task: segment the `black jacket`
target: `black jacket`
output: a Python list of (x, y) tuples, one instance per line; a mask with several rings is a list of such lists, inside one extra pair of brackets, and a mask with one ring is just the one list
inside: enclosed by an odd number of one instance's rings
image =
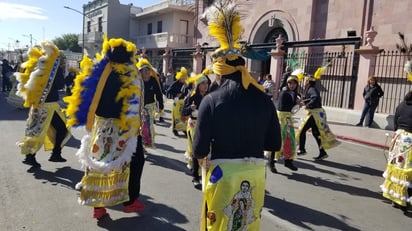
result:
[(227, 80), (221, 85), (219, 89), (205, 96), (200, 104), (195, 135), (193, 143), (193, 152), (195, 158), (202, 158), (207, 156), (211, 150), (211, 159), (228, 159), (249, 157), (264, 158), (263, 151), (279, 151), (281, 144), (281, 139), (280, 128), (275, 106), (271, 100), (262, 92), (251, 85), (246, 91), (242, 86), (240, 72), (234, 72), (236, 73), (223, 77)]
[(363, 94), (365, 101), (366, 102), (372, 105), (378, 105), (379, 101), (379, 98), (383, 96), (384, 94), (384, 93), (381, 87), (377, 84), (373, 85), (373, 86), (368, 84), (364, 89)]
[(144, 105), (150, 104), (155, 102), (155, 98), (159, 105), (159, 109), (162, 110), (163, 110), (164, 106), (163, 99), (162, 91), (160, 86), (156, 80), (152, 77), (150, 77), (148, 81), (144, 81)]
[(401, 129), (403, 129), (409, 132), (412, 132), (412, 100), (408, 100), (410, 101), (403, 101), (397, 106), (394, 118), (394, 130)]

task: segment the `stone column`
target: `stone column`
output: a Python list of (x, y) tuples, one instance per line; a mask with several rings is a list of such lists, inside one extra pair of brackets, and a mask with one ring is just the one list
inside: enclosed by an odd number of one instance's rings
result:
[(283, 50), (281, 50), (282, 45), (283, 41), (283, 39), (280, 34), (279, 36), (276, 40), (276, 49), (274, 49), (270, 52), (268, 53), (271, 55), (270, 72), (271, 76), (272, 74), (272, 79), (275, 83), (276, 88), (274, 96), (275, 101), (278, 97), (278, 94), (281, 80), (282, 76), (283, 66), (283, 61), (285, 53)]
[(362, 110), (364, 104), (363, 93), (364, 88), (367, 83), (367, 79), (374, 73), (376, 62), (376, 58), (379, 53), (379, 48), (373, 45), (374, 38), (376, 37), (377, 33), (374, 29), (374, 27), (370, 27), (372, 28), (365, 33), (365, 45), (356, 50), (360, 55), (359, 60), (359, 67), (355, 95), (354, 110)]
[(193, 52), (193, 72), (196, 74), (198, 74), (202, 72), (203, 70), (202, 71), (203, 56), (203, 52), (201, 50), (201, 46), (198, 42), (197, 45), (195, 47), (196, 49), (194, 54)]
[(171, 49), (167, 46), (165, 48), (165, 53), (163, 55), (163, 60), (162, 71), (165, 75), (169, 72), (171, 72), (171, 57), (172, 57), (171, 53)]

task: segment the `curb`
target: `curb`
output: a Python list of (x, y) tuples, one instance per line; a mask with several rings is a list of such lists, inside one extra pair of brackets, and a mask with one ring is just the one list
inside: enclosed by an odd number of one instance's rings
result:
[(354, 138), (341, 135), (336, 135), (337, 138), (342, 140), (349, 141), (366, 145), (371, 146), (382, 149), (386, 150), (390, 147), (383, 144), (378, 144), (371, 142)]

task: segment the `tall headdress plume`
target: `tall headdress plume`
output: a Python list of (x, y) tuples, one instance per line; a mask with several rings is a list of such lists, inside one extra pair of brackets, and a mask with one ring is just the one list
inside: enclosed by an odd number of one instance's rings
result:
[(398, 33), (401, 44), (396, 44), (396, 48), (401, 52), (399, 53), (405, 54), (407, 58), (407, 61), (404, 66), (404, 70), (407, 74), (407, 77), (408, 81), (412, 81), (412, 44), (409, 44), (409, 47), (406, 43), (405, 38), (403, 33), (400, 32)]
[(209, 29), (209, 34), (216, 38), (220, 42), (220, 47), (214, 51), (212, 55), (213, 61), (213, 72), (219, 75), (229, 75), (238, 71), (240, 71), (242, 75), (242, 84), (244, 89), (248, 89), (249, 85), (252, 85), (261, 91), (264, 92), (263, 86), (259, 85), (246, 69), (244, 59), (240, 57), (241, 55), (241, 45), (239, 42), (243, 29), (240, 23), (241, 16), (238, 10), (238, 5), (235, 0), (215, 0), (213, 4), (207, 9), (206, 13)]
[(220, 48), (215, 51), (215, 57), (226, 56), (229, 60), (233, 60), (237, 58), (240, 53), (241, 46), (239, 42), (241, 34), (243, 29), (240, 23), (240, 14), (238, 10), (238, 7), (233, 0), (218, 0), (213, 3), (211, 7), (208, 8), (207, 13), (207, 17), (209, 29), (209, 34), (216, 38), (220, 44)]

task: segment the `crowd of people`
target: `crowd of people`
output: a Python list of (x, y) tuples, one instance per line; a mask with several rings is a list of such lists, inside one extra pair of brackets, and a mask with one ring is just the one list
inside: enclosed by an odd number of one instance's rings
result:
[[(16, 95), (23, 98), (23, 106), (30, 108), (23, 139), (18, 143), (21, 153), (25, 156), (23, 163), (35, 168), (41, 168), (35, 157), (42, 145), (46, 151), (51, 151), (49, 162), (63, 162), (62, 149), (71, 136), (70, 127), (83, 125), (86, 133), (76, 154), (80, 161), (84, 175), (76, 187), (80, 191), (79, 204), (93, 207), (93, 217), (99, 219), (107, 214), (107, 207), (122, 204), (125, 213), (143, 212), (144, 204), (139, 200), (141, 180), (145, 159), (145, 148), (155, 148), (155, 132), (156, 112), (161, 123), (164, 112), (164, 94), (173, 100), (171, 130), (176, 136), (180, 130), (186, 134), (187, 144), (185, 155), (195, 188), (203, 191), (204, 198), (201, 219), (201, 230), (259, 230), (262, 208), (264, 203), (266, 170), (277, 173), (275, 163), (282, 160), (285, 167), (297, 172), (294, 162), (297, 155), (305, 155), (306, 133), (310, 129), (320, 151), (314, 161), (320, 161), (328, 157), (326, 150), (335, 147), (339, 144), (328, 125), (319, 90), (315, 86), (322, 74), (318, 72), (312, 75), (307, 73), (293, 74), (289, 69), (278, 93), (270, 74), (265, 76), (265, 81), (260, 83), (253, 78), (247, 70), (239, 48), (240, 14), (236, 13), (236, 5), (215, 5), (216, 10), (209, 22), (212, 27), (228, 30), (223, 36), (221, 30), (211, 30), (211, 35), (219, 39), (220, 47), (212, 54), (213, 66), (197, 75), (189, 76), (186, 67), (180, 67), (173, 83), (169, 81), (167, 89), (163, 89), (159, 75), (146, 58), (136, 58), (137, 48), (135, 44), (120, 38), (104, 39), (101, 53), (93, 59), (84, 55), (78, 72), (71, 72), (65, 80), (63, 72), (65, 61), (58, 48), (51, 42), (45, 41), (30, 51), (22, 66), (13, 72), (16, 77)], [(394, 121), (396, 131), (392, 143), (387, 168), (384, 174), (385, 180), (381, 186), (384, 196), (403, 208), (410, 204), (412, 179), (411, 171), (412, 153), (411, 143), (412, 133), (412, 93), (408, 92), (396, 110)], [(362, 125), (368, 110), (369, 114), (368, 127), (372, 122), (376, 106), (383, 92), (372, 76), (364, 92), (365, 104), (359, 124)], [(295, 133), (293, 114), (301, 107), (305, 108), (306, 116)], [(66, 86), (69, 90), (63, 100), (68, 105), (64, 110), (60, 107), (58, 90)], [(3, 91), (11, 91), (4, 78), (11, 70), (3, 59)], [(220, 22), (228, 14), (232, 14), (233, 21)], [(276, 108), (274, 96), (279, 93)], [(304, 81), (302, 92), (297, 87)], [(211, 73), (215, 76), (211, 82)]]

